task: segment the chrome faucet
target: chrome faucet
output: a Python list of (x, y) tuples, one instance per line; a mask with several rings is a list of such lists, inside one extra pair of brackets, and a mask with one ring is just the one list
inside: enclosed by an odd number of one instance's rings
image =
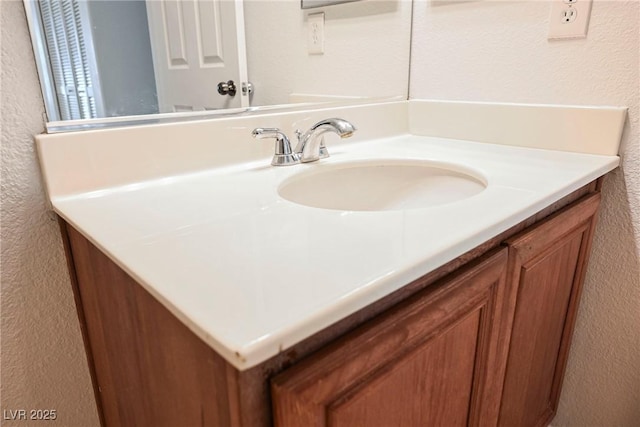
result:
[(275, 138), (276, 141), (275, 146), (275, 152), (271, 164), (274, 166), (285, 166), (300, 163), (299, 155), (292, 151), (290, 142), (286, 135), (280, 129), (274, 128), (257, 128), (252, 131), (252, 136), (258, 139), (271, 138)]
[(329, 157), (329, 153), (326, 149), (322, 135), (327, 132), (333, 132), (337, 134), (342, 138), (346, 138), (351, 136), (357, 130), (351, 123), (343, 119), (337, 118), (329, 118), (321, 121), (315, 124), (307, 131), (303, 133), (297, 129), (296, 134), (298, 138), (298, 143), (294, 151), (299, 157), (299, 162), (311, 162), (319, 160), (321, 158)]

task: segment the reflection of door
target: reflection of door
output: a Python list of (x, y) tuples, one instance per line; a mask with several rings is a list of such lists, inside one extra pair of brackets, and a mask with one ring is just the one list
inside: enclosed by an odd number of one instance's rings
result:
[[(242, 82), (247, 82), (246, 56), (244, 38), (244, 21), (242, 0), (146, 0), (160, 112), (203, 110), (243, 107), (249, 105), (249, 97), (241, 91)], [(218, 94), (218, 83), (233, 80), (237, 88), (235, 96)]]

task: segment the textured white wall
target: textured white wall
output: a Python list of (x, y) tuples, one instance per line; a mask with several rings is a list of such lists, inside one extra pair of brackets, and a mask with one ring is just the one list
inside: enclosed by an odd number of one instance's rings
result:
[[(548, 2), (441, 2), (432, 4), (418, 0), (415, 11), (411, 95), (415, 98), (623, 105), (631, 107), (623, 143), (623, 167), (606, 179), (604, 201), (558, 415), (553, 424), (559, 426), (611, 425), (628, 426), (640, 424), (640, 335), (637, 323), (640, 301), (640, 226), (639, 35), (639, 2), (595, 0), (589, 34), (587, 40), (547, 42)], [(2, 146), (1, 325), (2, 409), (57, 408), (59, 421), (47, 425), (74, 426), (99, 425), (57, 227), (47, 212), (31, 136), (43, 130), (43, 108), (21, 2), (2, 0), (0, 4), (2, 53), (0, 97)], [(387, 92), (383, 85), (402, 88), (403, 82), (398, 82), (402, 51), (369, 64), (372, 73), (355, 73), (347, 57), (341, 70), (324, 73), (317, 56), (304, 72), (312, 76), (333, 78), (316, 86), (288, 86), (289, 69), (299, 69), (296, 60), (272, 56), (267, 70), (284, 78), (280, 87), (287, 91), (312, 91), (345, 81), (354, 92), (341, 89), (338, 94), (355, 94), (361, 83), (381, 74), (378, 90), (365, 94), (376, 96)], [(374, 37), (358, 30), (360, 47), (383, 52), (392, 48), (387, 39), (401, 37), (400, 21), (387, 26)], [(282, 28), (277, 20), (263, 19), (269, 30), (261, 34), (265, 45), (297, 41), (296, 55), (306, 56), (305, 30), (299, 27), (282, 41), (270, 39), (274, 29)], [(335, 33), (329, 26), (333, 18), (344, 33), (353, 21), (327, 16), (328, 51)], [(400, 0), (397, 13), (405, 17), (407, 1)], [(367, 18), (374, 21), (387, 15), (375, 13)], [(256, 10), (255, 20), (268, 10)], [(287, 45), (280, 45), (280, 52), (289, 51)]]
[(44, 108), (35, 68), (22, 2), (2, 0), (0, 4), (1, 23), (0, 108), (2, 112), (1, 123), (1, 308), (1, 410), (56, 409), (57, 421), (32, 421), (2, 422), (3, 426), (29, 426), (34, 425), (91, 427), (99, 425), (85, 356), (57, 224), (53, 216), (48, 214), (36, 159), (33, 135), (42, 132), (44, 127)]
[(640, 2), (634, 1), (594, 0), (588, 36), (582, 40), (547, 41), (550, 3), (546, 1), (429, 2), (418, 0), (414, 9), (410, 97), (415, 98), (486, 101), (629, 106), (629, 115), (623, 138), (622, 167), (607, 178), (603, 192), (603, 203), (575, 333), (558, 414), (553, 422), (553, 426), (640, 426), (640, 329), (638, 325), (640, 309), (640, 53)]
[[(302, 11), (299, 0), (245, 0), (245, 19), (247, 30), (247, 50), (249, 78), (256, 88), (251, 105), (263, 105), (289, 103), (288, 96), (292, 92), (331, 95), (376, 97), (385, 96), (407, 96), (411, 7), (411, 0), (370, 0)], [(325, 51), (323, 55), (311, 55), (307, 53), (307, 14), (325, 11)]]

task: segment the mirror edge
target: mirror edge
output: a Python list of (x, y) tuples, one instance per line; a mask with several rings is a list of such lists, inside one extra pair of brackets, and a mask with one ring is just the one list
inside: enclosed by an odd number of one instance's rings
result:
[(301, 5), (301, 9), (305, 10), (308, 9), (323, 7), (334, 5), (351, 2), (360, 1), (361, 0), (300, 0)]

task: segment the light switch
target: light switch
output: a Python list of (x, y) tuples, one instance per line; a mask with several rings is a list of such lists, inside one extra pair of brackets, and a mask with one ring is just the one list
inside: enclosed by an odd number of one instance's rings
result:
[(309, 54), (324, 54), (324, 13), (316, 13), (308, 15), (308, 35), (307, 42)]

